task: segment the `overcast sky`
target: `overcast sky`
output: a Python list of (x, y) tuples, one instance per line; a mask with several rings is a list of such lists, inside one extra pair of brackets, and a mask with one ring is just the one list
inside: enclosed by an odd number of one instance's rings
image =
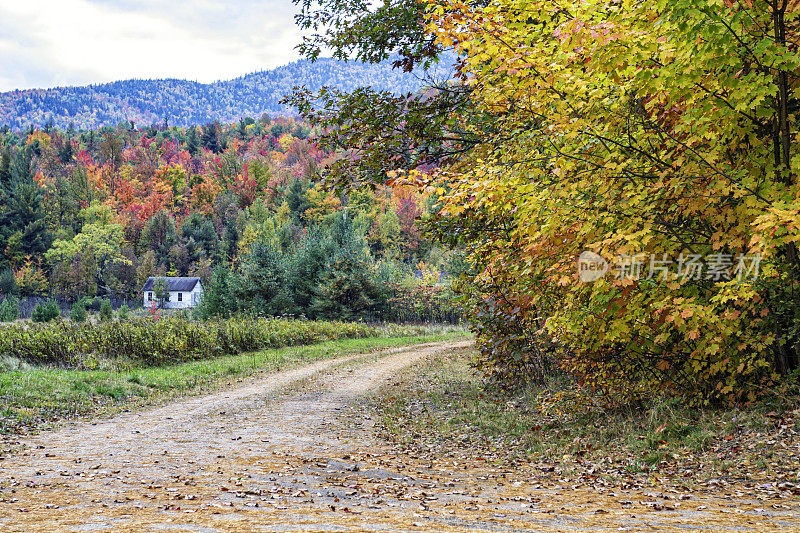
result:
[(292, 18), (297, 8), (288, 0), (1, 0), (0, 5), (0, 91), (67, 85), (79, 85), (133, 78), (180, 78), (205, 82), (236, 77), (254, 71), (278, 66), (299, 58), (294, 48), (301, 38)]

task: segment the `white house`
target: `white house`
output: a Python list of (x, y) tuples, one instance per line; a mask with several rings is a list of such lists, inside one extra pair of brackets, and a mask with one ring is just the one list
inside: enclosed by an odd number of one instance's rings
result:
[(168, 290), (168, 296), (161, 307), (168, 309), (174, 309), (191, 308), (197, 306), (200, 302), (204, 292), (201, 281), (199, 277), (149, 277), (143, 287), (143, 298), (144, 306), (148, 307), (155, 301), (157, 301), (156, 292), (156, 284), (161, 281), (165, 283)]

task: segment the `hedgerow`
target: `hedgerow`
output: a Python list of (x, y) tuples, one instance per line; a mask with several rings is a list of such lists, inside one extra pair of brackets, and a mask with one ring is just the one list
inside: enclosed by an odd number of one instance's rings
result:
[(34, 365), (53, 365), (71, 368), (90, 368), (98, 359), (127, 361), (135, 365), (161, 365), (272, 348), (310, 344), (337, 339), (375, 337), (382, 334), (399, 335), (413, 333), (412, 328), (397, 327), (390, 330), (384, 328), (357, 323), (309, 321), (240, 317), (199, 322), (180, 317), (164, 318), (156, 321), (149, 318), (135, 318), (125, 321), (86, 322), (82, 323), (61, 322), (41, 324), (17, 324), (5, 326), (0, 330), (0, 356), (13, 357)]

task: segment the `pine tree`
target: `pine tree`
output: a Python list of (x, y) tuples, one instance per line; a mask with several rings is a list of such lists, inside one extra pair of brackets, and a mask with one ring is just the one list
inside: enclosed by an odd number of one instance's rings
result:
[(197, 133), (197, 129), (194, 125), (188, 130), (187, 145), (187, 149), (189, 153), (192, 157), (196, 157), (198, 155), (200, 147), (200, 141)]
[(344, 320), (363, 319), (372, 319), (379, 313), (381, 305), (381, 294), (371, 275), (370, 268), (372, 261), (363, 237), (357, 234), (351, 222), (341, 217), (331, 229), (331, 239), (334, 251), (327, 262), (325, 270), (322, 274), (318, 291), (311, 308), (313, 314), (318, 317)]
[(69, 163), (72, 159), (74, 154), (73, 147), (71, 141), (65, 140), (64, 144), (59, 150), (59, 158), (62, 163), (65, 164)]
[(185, 241), (190, 254), (190, 259), (193, 263), (203, 257), (216, 258), (219, 246), (219, 237), (211, 220), (198, 213), (193, 213), (182, 223), (181, 234), (184, 241)]
[(178, 239), (175, 221), (171, 215), (166, 211), (161, 210), (149, 219), (142, 232), (141, 241), (144, 245), (155, 253), (159, 263), (167, 263), (169, 251), (173, 245), (177, 244)]
[(17, 295), (19, 291), (13, 271), (9, 268), (4, 268), (0, 274), (0, 294), (7, 296), (10, 295)]
[(327, 254), (326, 249), (327, 241), (319, 230), (314, 230), (305, 240), (293, 257), (289, 275), (289, 287), (291, 287), (293, 300), (296, 307), (296, 313), (313, 317), (312, 308), (315, 300), (319, 295), (318, 291), (321, 278), (325, 271)]
[(9, 189), (11, 180), (11, 156), (10, 149), (6, 148), (0, 157), (0, 194)]
[(203, 129), (202, 140), (202, 146), (207, 149), (215, 153), (220, 153), (220, 142), (218, 134), (219, 125), (218, 121), (204, 125)]
[(9, 198), (11, 186), (11, 160), (10, 151), (7, 147), (0, 157), (0, 265), (4, 264), (2, 253), (6, 248), (10, 234), (7, 227), (10, 222), (9, 203)]
[(206, 319), (214, 317), (219, 317), (228, 318), (235, 310), (234, 301), (230, 292), (229, 279), (232, 275), (223, 264), (219, 264), (215, 268), (211, 279), (205, 292), (199, 308), (199, 314), (202, 318)]
[(293, 306), (291, 301), (287, 302), (285, 283), (285, 270), (280, 252), (275, 247), (272, 243), (266, 240), (260, 240), (253, 243), (241, 266), (241, 275), (237, 278), (233, 291), (237, 301), (243, 302), (245, 308), (259, 315), (276, 316), (291, 312), (286, 306)]
[(16, 263), (26, 256), (40, 257), (49, 248), (52, 238), (47, 230), (44, 211), (42, 207), (43, 194), (35, 180), (31, 150), (27, 148), (17, 151), (12, 160), (10, 167), (10, 179), (6, 195), (4, 208), (0, 214), (0, 242), (6, 259)]
[(294, 219), (300, 221), (305, 220), (305, 211), (311, 206), (306, 197), (306, 187), (300, 179), (296, 179), (290, 186), (286, 196), (286, 200)]

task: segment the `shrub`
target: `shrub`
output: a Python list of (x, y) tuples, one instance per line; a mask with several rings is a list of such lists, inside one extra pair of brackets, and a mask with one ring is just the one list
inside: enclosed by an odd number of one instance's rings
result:
[(49, 288), (48, 281), (42, 269), (28, 260), (14, 275), (17, 286), (21, 294), (27, 296), (47, 293)]
[(84, 299), (81, 299), (73, 303), (69, 317), (73, 322), (84, 322), (86, 318), (87, 314), (86, 309), (86, 303)]
[(416, 285), (394, 284), (388, 287), (391, 295), (388, 300), (388, 316), (390, 320), (402, 322), (458, 323), (462, 317), (455, 301), (456, 297), (450, 286), (443, 286), (424, 284)]
[(113, 309), (111, 303), (108, 299), (103, 299), (100, 308), (99, 316), (102, 321), (110, 321), (113, 317)]
[[(29, 326), (15, 325), (5, 327), (0, 338), (0, 354), (34, 364), (51, 364), (69, 367), (81, 367), (86, 358), (116, 360), (122, 360), (145, 365), (161, 365), (272, 348), (312, 344), (336, 339), (374, 337), (380, 335), (384, 330), (363, 324), (339, 322), (319, 322), (245, 317), (239, 316), (230, 319), (194, 322), (181, 317), (168, 317), (155, 321), (147, 317), (133, 318), (124, 322), (77, 323), (61, 322)], [(390, 335), (407, 335), (408, 329), (389, 330)]]
[(0, 372), (23, 371), (30, 370), (30, 365), (20, 360), (15, 358), (5, 357), (0, 356)]
[(124, 304), (118, 309), (118, 315), (117, 315), (119, 320), (127, 320), (130, 316), (130, 310), (128, 306)]
[(57, 303), (53, 300), (49, 300), (43, 303), (41, 302), (36, 305), (31, 317), (34, 322), (40, 322), (38, 323), (48, 322), (60, 316), (60, 309)]
[(19, 299), (12, 295), (7, 295), (0, 305), (0, 322), (11, 322), (15, 320), (19, 317)]

